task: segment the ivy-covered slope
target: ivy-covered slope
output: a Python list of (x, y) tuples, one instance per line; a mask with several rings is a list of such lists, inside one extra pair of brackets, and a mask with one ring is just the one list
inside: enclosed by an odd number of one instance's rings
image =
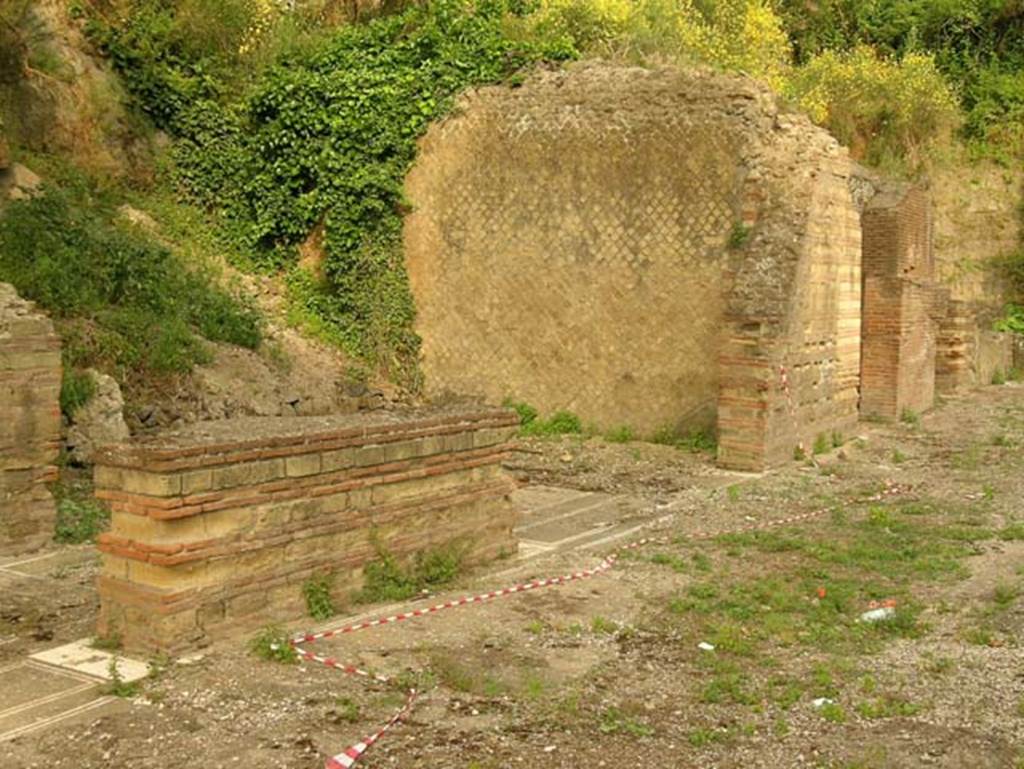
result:
[[(401, 260), (402, 184), (415, 155), (416, 142), (430, 122), (444, 115), (459, 92), (470, 86), (501, 81), (533, 62), (568, 58), (574, 51), (564, 38), (518, 35), (516, 7), (505, 0), (482, 0), (472, 3), (443, 0), (396, 15), (342, 28), (311, 52), (282, 59), (236, 93), (216, 75), (216, 67), (187, 57), (171, 33), (160, 2), (145, 3), (120, 26), (92, 23), (92, 34), (119, 68), (127, 86), (151, 117), (175, 137), (173, 156), (176, 177), (184, 192), (214, 213), (234, 249), (248, 255), (251, 267), (285, 273), (294, 315), (354, 355), (379, 363), (398, 378), (413, 374), (418, 342), (412, 329), (413, 306)], [(316, 270), (298, 266), (298, 245), (320, 224), (324, 229), (324, 260)]]

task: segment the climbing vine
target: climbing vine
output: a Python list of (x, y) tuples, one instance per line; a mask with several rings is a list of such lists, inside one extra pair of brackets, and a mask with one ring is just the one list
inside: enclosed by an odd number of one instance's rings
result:
[[(293, 316), (357, 355), (380, 364), (399, 377), (411, 373), (419, 344), (412, 330), (413, 306), (401, 257), (401, 218), (405, 208), (402, 182), (415, 157), (416, 143), (429, 124), (449, 111), (456, 95), (466, 87), (501, 81), (532, 62), (570, 58), (575, 50), (566, 37), (517, 34), (527, 6), (510, 0), (440, 0), (366, 23), (342, 28), (300, 57), (285, 54), (234, 98), (216, 77), (217, 61), (184, 56), (170, 29), (164, 4), (147, 0), (121, 25), (92, 22), (93, 35), (122, 72), (130, 90), (156, 122), (176, 136), (173, 153), (176, 178), (184, 192), (215, 214), (227, 236), (248, 255), (254, 268), (284, 272), (291, 297)], [(299, 266), (297, 246), (319, 225), (324, 231), (322, 264)]]

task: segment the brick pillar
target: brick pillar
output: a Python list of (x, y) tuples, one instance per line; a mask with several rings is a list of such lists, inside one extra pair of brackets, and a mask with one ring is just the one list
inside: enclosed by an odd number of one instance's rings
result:
[(0, 282), (0, 553), (18, 553), (38, 548), (53, 537), (55, 512), (53, 499), (44, 484), (56, 478), (55, 458), (59, 449), (60, 431), (59, 395), (61, 379), (60, 343), (50, 320), (17, 295), (13, 287)]
[(878, 194), (867, 206), (863, 215), (863, 348), (861, 368), (861, 415), (896, 419), (906, 410), (925, 411), (933, 405), (935, 388), (936, 325), (933, 319), (936, 294), (933, 278), (932, 234), (929, 202), (923, 190), (903, 185), (894, 185)]

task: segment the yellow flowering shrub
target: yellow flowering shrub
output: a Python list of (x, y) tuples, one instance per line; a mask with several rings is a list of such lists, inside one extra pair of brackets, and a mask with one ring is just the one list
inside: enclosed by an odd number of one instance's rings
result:
[(793, 73), (786, 87), (787, 94), (818, 123), (830, 129), (836, 137), (852, 148), (855, 157), (876, 165), (908, 164), (912, 166), (919, 164), (930, 149), (948, 140), (959, 122), (958, 100), (930, 54), (911, 53), (899, 60), (882, 58), (866, 45), (846, 53), (824, 52)]
[(767, 82), (777, 88), (781, 87), (791, 58), (790, 46), (780, 18), (765, 0), (720, 0), (702, 12), (692, 0), (545, 0), (537, 16), (538, 23), (546, 28), (569, 35), (580, 51), (641, 61), (665, 59), (689, 63), (700, 63), (732, 71), (741, 71)]
[(718, 0), (707, 17), (696, 11), (688, 0), (680, 5), (690, 6), (679, 18), (680, 32), (684, 50), (691, 52), (701, 61), (731, 71), (741, 71), (764, 81), (777, 89), (782, 87), (789, 69), (792, 54), (789, 41), (780, 18), (767, 3), (760, 0)]

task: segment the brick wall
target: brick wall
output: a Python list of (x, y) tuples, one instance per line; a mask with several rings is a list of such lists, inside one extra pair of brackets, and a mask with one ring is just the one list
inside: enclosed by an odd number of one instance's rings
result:
[[(846, 430), (856, 419), (860, 347), (860, 215), (850, 187), (852, 162), (834, 139), (802, 117), (780, 113), (773, 94), (750, 80), (701, 71), (651, 70), (594, 64), (533, 75), (521, 88), (487, 88), (466, 96), (453, 117), (429, 130), (405, 187), (414, 209), (405, 222), (405, 251), (422, 343), (427, 394), (470, 394), (496, 403), (513, 396), (548, 412), (567, 408), (601, 430), (626, 424), (643, 437), (662, 429), (718, 428), (721, 464), (754, 471), (791, 458), (795, 447), (819, 433)], [(790, 368), (793, 398), (782, 396), (780, 369)]]
[(294, 620), (306, 614), (300, 586), (312, 575), (333, 574), (335, 599), (343, 605), (361, 584), (362, 567), (381, 548), (399, 557), (446, 545), (463, 549), (467, 564), (514, 551), (513, 511), (507, 496), (513, 484), (500, 467), (517, 418), (505, 410), (453, 411), (335, 417), (249, 419), (203, 424), (156, 438), (101, 450), (95, 467), (96, 495), (112, 505), (112, 527), (98, 542), (104, 561), (99, 581), (101, 634), (119, 634), (130, 649), (178, 651), (273, 621)]
[(929, 198), (923, 190), (905, 185), (890, 185), (868, 203), (863, 216), (863, 269), (864, 275), (861, 410), (863, 415), (897, 419), (906, 411), (922, 412), (933, 406), (936, 377), (936, 293)]
[(59, 399), (61, 376), (60, 343), (49, 319), (19, 297), (11, 286), (0, 282), (0, 554), (22, 552), (37, 548), (52, 538), (54, 529), (54, 502), (44, 483), (56, 479), (54, 463), (59, 449), (60, 414)]
[(936, 366), (936, 391), (944, 393), (990, 384), (996, 374), (1006, 375), (1014, 366), (1015, 335), (991, 331), (992, 317), (974, 302), (951, 299), (947, 288), (942, 293), (944, 298), (943, 307), (938, 319)]
[(755, 472), (791, 460), (798, 449), (810, 453), (817, 437), (849, 432), (856, 423), (860, 349), (861, 237), (859, 208), (851, 191), (854, 170), (847, 153), (830, 136), (810, 130), (797, 118), (788, 118), (773, 149), (776, 157), (765, 158), (758, 172), (761, 202), (751, 244), (728, 299), (724, 339), (718, 360), (721, 382), (718, 419), (720, 465)]
[(934, 203), (936, 273), (941, 284), (946, 290), (947, 312), (939, 318), (936, 391), (946, 392), (990, 383), (995, 370), (1006, 370), (1012, 340), (1006, 335), (998, 335), (991, 331), (995, 319), (1001, 316), (1008, 294), (1000, 269), (992, 269), (993, 262), (1020, 247), (1024, 222), (1019, 213), (1024, 202), (1024, 170), (999, 164), (962, 161), (935, 168), (931, 176), (931, 191)]
[(714, 428), (718, 383), (715, 359), (733, 253), (726, 247), (740, 212), (742, 123), (729, 109), (756, 111), (760, 91), (744, 81), (615, 67), (579, 67), (566, 72), (538, 72), (521, 88), (490, 87), (465, 96), (453, 117), (429, 130), (405, 187), (413, 208), (404, 225), (406, 261), (416, 305), (427, 394), (479, 395), (496, 404), (510, 397), (530, 403), (546, 414), (566, 408), (601, 430), (627, 425), (642, 436), (663, 429)]

